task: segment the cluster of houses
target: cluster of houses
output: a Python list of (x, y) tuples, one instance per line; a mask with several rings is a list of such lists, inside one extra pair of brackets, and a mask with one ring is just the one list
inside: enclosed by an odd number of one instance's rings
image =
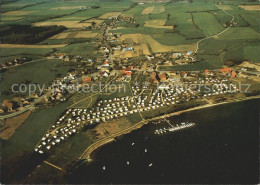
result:
[(13, 112), (19, 110), (19, 109), (31, 104), (34, 100), (34, 99), (38, 98), (38, 95), (36, 94), (31, 95), (30, 97), (26, 98), (20, 97), (16, 97), (10, 100), (4, 99), (6, 100), (3, 100), (1, 105), (0, 106), (0, 113), (11, 112)]
[(2, 61), (1, 63), (1, 67), (4, 68), (18, 65), (32, 61), (32, 59), (27, 57), (18, 57), (20, 58), (16, 58), (5, 62)]

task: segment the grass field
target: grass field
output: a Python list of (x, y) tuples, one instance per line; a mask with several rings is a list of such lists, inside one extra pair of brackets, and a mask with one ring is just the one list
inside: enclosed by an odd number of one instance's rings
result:
[(260, 57), (259, 53), (260, 47), (259, 45), (251, 45), (243, 47), (243, 51), (245, 55), (245, 56), (249, 61), (256, 62), (260, 63)]
[(192, 16), (191, 13), (174, 13), (170, 15), (170, 17), (166, 23), (166, 25), (176, 25), (176, 29), (180, 31), (180, 33), (185, 35), (186, 38), (202, 38), (205, 36), (198, 26), (194, 24), (192, 20)]
[(39, 55), (43, 56), (47, 55), (52, 52), (52, 48), (2, 48), (1, 47), (0, 52), (1, 50), (0, 57), (12, 56), (27, 55)]
[(227, 40), (232, 39), (258, 39), (260, 35), (259, 33), (258, 33), (254, 30), (249, 27), (233, 27), (231, 28), (227, 31), (219, 36), (215, 37), (217, 39), (229, 39)]
[(1, 52), (0, 57), (10, 56), (19, 55), (39, 55), (43, 56), (44, 55), (48, 55), (51, 51), (52, 53), (53, 48), (61, 48), (67, 45), (65, 44), (47, 45), (30, 45), (12, 44), (1, 44)]
[(200, 28), (205, 35), (206, 36), (210, 36), (218, 33), (224, 30), (224, 28), (223, 28), (212, 14), (206, 13), (202, 12), (204, 13), (193, 13), (194, 21), (196, 25)]
[(97, 52), (94, 47), (94, 46), (89, 43), (78, 43), (76, 44), (71, 44), (61, 48), (57, 48), (57, 53), (65, 53), (73, 55), (89, 56), (91, 57), (96, 55), (97, 53)]

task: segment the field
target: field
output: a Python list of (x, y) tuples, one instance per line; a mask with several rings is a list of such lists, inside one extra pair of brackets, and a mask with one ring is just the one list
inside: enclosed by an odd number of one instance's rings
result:
[(1, 44), (0, 47), (1, 45), (1, 49), (6, 48), (34, 48), (39, 49), (54, 48), (58, 48), (66, 46), (65, 44), (55, 45), (30, 45), (14, 44)]
[(227, 40), (232, 39), (250, 39), (259, 38), (260, 34), (258, 33), (254, 30), (249, 27), (235, 27), (231, 28), (227, 31), (221, 35), (214, 38), (219, 39), (229, 39)]
[(11, 47), (7, 48), (1, 48), (0, 51), (1, 49), (0, 57), (12, 56), (27, 55), (34, 55), (45, 56), (52, 52), (52, 48), (20, 48)]
[(1, 127), (0, 138), (4, 140), (9, 140), (15, 132), (23, 123), (29, 116), (31, 113), (31, 111), (28, 111), (26, 112), (11, 118), (6, 119), (2, 125), (1, 123)]
[(24, 18), (25, 17), (15, 16), (16, 17), (10, 16), (1, 16), (1, 21), (16, 21)]
[(26, 15), (34, 12), (36, 11), (12, 11), (4, 13), (1, 15), (8, 16), (17, 16)]
[(0, 57), (12, 56), (17, 55), (38, 55), (42, 56), (47, 55), (52, 52), (53, 48), (61, 48), (65, 46), (66, 46), (66, 44), (52, 45), (31, 45), (13, 44), (1, 44), (1, 52)]
[(203, 34), (201, 30), (192, 20), (192, 14), (190, 13), (173, 13), (169, 18), (166, 23), (165, 25), (175, 25), (177, 30), (179, 30), (181, 34), (185, 35), (186, 38), (202, 38), (205, 36), (204, 33)]
[(195, 45), (183, 45), (171, 46), (163, 45), (154, 39), (149, 35), (141, 34), (125, 34), (120, 38), (121, 40), (128, 39), (132, 39), (133, 41), (133, 42), (141, 44), (146, 44), (150, 46), (153, 52), (163, 52), (176, 51), (180, 51), (195, 50)]
[(102, 19), (105, 19), (114, 17), (118, 17), (121, 13), (122, 12), (110, 12), (105, 14), (99, 17)]
[(194, 19), (194, 23), (200, 28), (205, 35), (206, 36), (210, 36), (218, 33), (224, 30), (224, 28), (218, 22), (212, 14), (206, 13), (202, 12), (204, 13), (194, 13), (193, 15)]
[(152, 13), (152, 12), (154, 8), (155, 7), (149, 7), (145, 8), (142, 12), (143, 15)]
[(249, 10), (253, 11), (260, 10), (260, 5), (240, 5), (239, 7), (245, 10)]
[(94, 47), (94, 46), (88, 43), (79, 43), (75, 44), (71, 44), (66, 46), (67, 47), (57, 48), (57, 53), (65, 53), (73, 55), (89, 56), (91, 57), (95, 56), (97, 53), (97, 52)]
[(34, 26), (51, 26), (53, 25), (64, 26), (68, 28), (79, 28), (91, 26), (91, 23), (81, 23), (78, 21), (56, 21), (58, 22), (52, 21), (48, 21), (44, 22), (41, 22), (33, 23)]
[(71, 32), (64, 32), (57, 35), (55, 35), (48, 39), (61, 39), (76, 38), (93, 38), (97, 36), (97, 33), (94, 33), (90, 31), (75, 31)]
[(153, 20), (145, 22), (145, 23), (144, 27), (159, 28), (171, 29), (174, 27), (170, 26), (165, 26), (166, 20), (167, 19), (156, 19), (158, 20)]

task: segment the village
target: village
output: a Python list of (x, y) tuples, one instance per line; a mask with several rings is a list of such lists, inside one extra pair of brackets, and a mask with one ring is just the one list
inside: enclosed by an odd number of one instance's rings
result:
[[(28, 97), (17, 97), (10, 100), (3, 100), (0, 112), (6, 114), (23, 112), (30, 108), (30, 110), (38, 107), (54, 106), (60, 102), (68, 101), (78, 92), (69, 90), (70, 86), (74, 89), (82, 90), (85, 85), (91, 86), (99, 84), (108, 85), (115, 83), (119, 83), (118, 88), (125, 83), (129, 84), (131, 91), (131, 96), (120, 96), (115, 98), (98, 100), (92, 108), (69, 108), (52, 126), (47, 132), (35, 149), (38, 153), (43, 153), (57, 145), (62, 141), (76, 133), (80, 132), (89, 126), (134, 114), (141, 114), (145, 112), (160, 110), (186, 102), (194, 101), (204, 99), (212, 103), (225, 100), (227, 94), (241, 93), (241, 87), (238, 86), (239, 79), (248, 80), (259, 80), (260, 69), (254, 65), (243, 65), (212, 70), (196, 71), (186, 71), (160, 70), (160, 67), (191, 64), (201, 61), (192, 51), (180, 52), (163, 52), (146, 55), (140, 50), (138, 43), (129, 42), (120, 39), (121, 34), (113, 33), (117, 22), (124, 21), (130, 24), (135, 24), (135, 17), (112, 16), (94, 29), (101, 30), (101, 36), (98, 40), (98, 52), (102, 54), (97, 57), (91, 58), (77, 55), (75, 56), (64, 53), (54, 53), (48, 56), (47, 59), (58, 59), (63, 62), (80, 64), (78, 68), (70, 72), (65, 76), (57, 78), (44, 88), (43, 94), (36, 92)], [(10, 66), (24, 63), (32, 60), (27, 58), (22, 58), (2, 64), (3, 68)], [(99, 89), (99, 93), (103, 93), (103, 89)], [(205, 85), (209, 85), (207, 92)]]

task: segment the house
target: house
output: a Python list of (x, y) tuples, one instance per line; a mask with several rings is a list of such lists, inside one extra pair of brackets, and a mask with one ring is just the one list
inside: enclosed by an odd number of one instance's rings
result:
[(151, 77), (154, 83), (158, 83), (159, 81), (158, 82), (158, 77), (156, 72), (152, 72), (151, 75)]
[(188, 51), (187, 54), (189, 56), (193, 54), (193, 52), (192, 51)]
[(234, 70), (231, 74), (231, 77), (236, 77), (236, 72)]
[(92, 78), (90, 77), (84, 77), (83, 80), (83, 82), (87, 83), (92, 81)]
[(178, 58), (182, 56), (182, 54), (180, 53), (173, 53), (172, 56), (172, 58)]
[(104, 72), (103, 75), (103, 77), (108, 77), (110, 75), (106, 72)]
[(103, 66), (109, 66), (109, 61), (107, 60), (105, 60)]
[(220, 69), (221, 72), (230, 73), (231, 73), (231, 68), (224, 68)]
[(7, 108), (8, 113), (9, 112), (12, 111), (13, 107), (13, 103), (9, 100), (3, 100), (2, 105), (3, 107)]
[(166, 74), (164, 73), (162, 73), (158, 75), (160, 79), (161, 82), (165, 82), (166, 80)]
[(132, 74), (132, 71), (128, 69), (125, 69), (121, 70), (122, 74), (129, 76), (133, 75)]

